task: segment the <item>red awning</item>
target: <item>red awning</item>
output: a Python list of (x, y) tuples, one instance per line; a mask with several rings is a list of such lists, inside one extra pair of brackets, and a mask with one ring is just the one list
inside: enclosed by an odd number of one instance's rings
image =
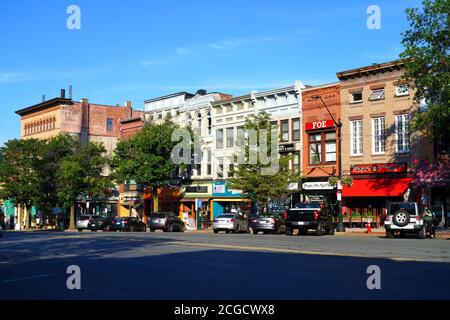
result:
[(342, 195), (344, 197), (399, 197), (403, 196), (413, 179), (411, 178), (381, 178), (377, 179), (354, 179), (351, 187), (343, 186)]

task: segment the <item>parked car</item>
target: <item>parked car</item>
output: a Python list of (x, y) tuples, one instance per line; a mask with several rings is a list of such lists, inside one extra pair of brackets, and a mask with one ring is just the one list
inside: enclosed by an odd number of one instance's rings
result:
[(113, 221), (111, 225), (111, 231), (128, 231), (132, 232), (137, 231), (146, 231), (146, 224), (135, 217), (118, 217), (113, 220)]
[(76, 221), (76, 228), (77, 228), (79, 232), (81, 232), (88, 229), (88, 222), (96, 216), (90, 215), (81, 215)]
[(312, 229), (316, 231), (316, 235), (321, 236), (325, 234), (334, 235), (336, 227), (336, 225), (333, 219), (334, 214), (331, 209), (318, 203), (300, 203), (294, 208), (287, 210), (285, 214), (286, 235), (293, 235), (293, 230), (297, 229), (299, 234), (306, 234), (308, 230)]
[(151, 232), (153, 232), (158, 229), (162, 230), (165, 232), (171, 232), (175, 231), (184, 232), (185, 228), (184, 222), (174, 213), (170, 212), (158, 212), (152, 214), (151, 218), (148, 224)]
[(212, 226), (214, 234), (220, 231), (224, 231), (227, 233), (231, 233), (248, 232), (248, 220), (238, 214), (231, 213), (227, 213), (218, 216), (213, 222)]
[(252, 229), (252, 233), (256, 235), (260, 232), (267, 233), (283, 233), (286, 229), (285, 224), (284, 217), (275, 213), (268, 213), (266, 214), (253, 216), (250, 221), (250, 228)]
[(88, 229), (92, 231), (96, 232), (97, 230), (110, 231), (113, 220), (112, 218), (106, 217), (97, 216), (89, 220), (88, 225)]
[(427, 235), (427, 230), (423, 218), (423, 214), (419, 210), (418, 204), (415, 202), (390, 202), (388, 205), (388, 211), (384, 226), (386, 230), (386, 238), (393, 238), (397, 232), (402, 237), (409, 233), (416, 234), (421, 239), (425, 239)]

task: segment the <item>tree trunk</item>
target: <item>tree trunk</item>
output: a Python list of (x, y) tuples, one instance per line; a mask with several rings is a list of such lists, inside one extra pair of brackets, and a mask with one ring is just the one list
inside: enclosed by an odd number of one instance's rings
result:
[(31, 210), (27, 210), (29, 209), (26, 207), (24, 207), (26, 218), (25, 216), (26, 222), (26, 229), (29, 230), (31, 229)]
[(74, 229), (76, 228), (75, 223), (75, 208), (73, 204), (70, 208), (70, 218), (69, 229)]

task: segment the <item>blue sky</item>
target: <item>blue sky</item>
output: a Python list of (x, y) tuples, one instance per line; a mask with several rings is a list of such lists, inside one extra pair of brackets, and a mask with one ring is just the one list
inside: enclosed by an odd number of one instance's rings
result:
[[(336, 72), (365, 65), (396, 59), (402, 50), (400, 33), (408, 28), (404, 8), (421, 6), (419, 0), (289, 1), (285, 0), (261, 1), (246, 0), (216, 1), (135, 0), (119, 1), (95, 0), (51, 0), (33, 1), (18, 0), (14, 1), (0, 1), (0, 129), (0, 143), (20, 136), (20, 120), (14, 111), (39, 102), (43, 93), (49, 99), (59, 95), (59, 90), (73, 84), (73, 99), (88, 98), (92, 103), (121, 104), (126, 100), (132, 100), (134, 107), (143, 109), (143, 100), (178, 91), (194, 91), (199, 88), (239, 95), (255, 90), (263, 90), (291, 84), (298, 79), (307, 84), (316, 85), (336, 81)], [(74, 4), (81, 8), (81, 30), (70, 30), (66, 27), (67, 7)], [(366, 25), (368, 5), (378, 5), (381, 10), (381, 30), (369, 30)]]

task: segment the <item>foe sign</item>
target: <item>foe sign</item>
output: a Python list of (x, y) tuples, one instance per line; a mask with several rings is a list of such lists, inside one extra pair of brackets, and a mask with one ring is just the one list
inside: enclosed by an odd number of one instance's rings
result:
[(330, 128), (334, 127), (334, 121), (332, 120), (325, 120), (321, 121), (311, 122), (305, 124), (305, 130), (316, 130), (321, 129)]

